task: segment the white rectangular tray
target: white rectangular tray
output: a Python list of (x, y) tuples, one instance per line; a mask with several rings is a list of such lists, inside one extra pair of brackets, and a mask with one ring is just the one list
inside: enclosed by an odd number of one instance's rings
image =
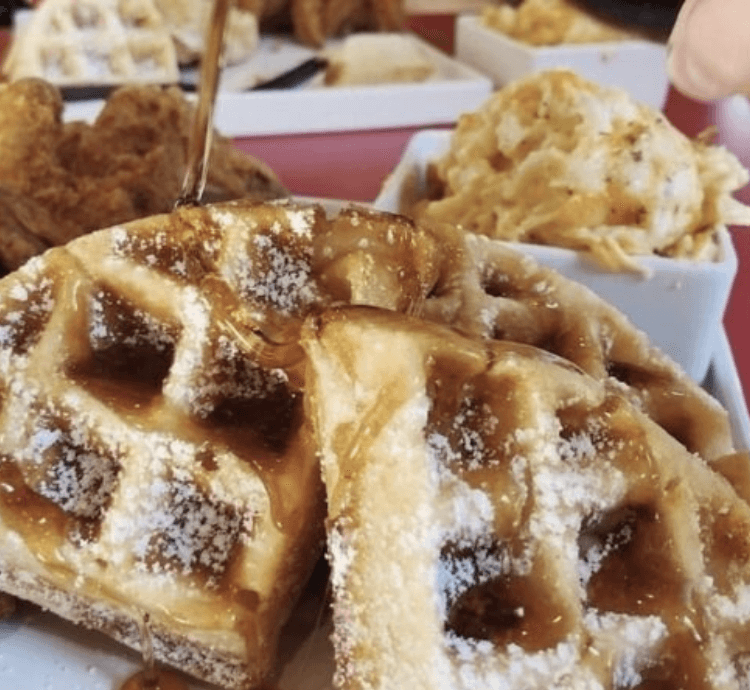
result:
[[(16, 690), (115, 690), (130, 675), (141, 668), (138, 655), (103, 636), (80, 629), (51, 615), (35, 612), (25, 620), (18, 617), (0, 621), (0, 687)], [(726, 335), (722, 331), (704, 385), (729, 411), (737, 449), (750, 451), (750, 422), (747, 408)], [(310, 637), (288, 666), (279, 685), (279, 690), (331, 690), (332, 651), (328, 640), (330, 631), (325, 625)], [(209, 686), (193, 682), (190, 690), (207, 690)]]
[[(240, 137), (400, 128), (453, 123), (462, 113), (473, 110), (487, 99), (492, 90), (491, 80), (473, 68), (450, 57), (412, 33), (407, 35), (436, 66), (435, 74), (425, 82), (363, 86), (324, 87), (319, 77), (295, 89), (268, 91), (236, 91), (240, 86), (271, 78), (299, 64), (317, 53), (288, 39), (262, 37), (258, 51), (249, 63), (225, 70), (216, 105), (215, 124), (218, 131), (227, 136)], [(103, 100), (67, 102), (64, 116), (66, 120), (93, 121), (103, 106)], [(194, 79), (194, 73), (186, 73), (186, 79)]]
[(666, 65), (666, 44), (648, 40), (624, 40), (599, 43), (535, 46), (521, 42), (483, 25), (479, 16), (463, 15), (458, 18), (456, 29), (456, 57), (492, 78), (495, 86), (501, 87), (528, 74), (554, 68), (569, 68), (586, 78), (603, 85), (623, 88), (636, 99), (658, 109), (663, 107), (667, 96), (669, 83)]

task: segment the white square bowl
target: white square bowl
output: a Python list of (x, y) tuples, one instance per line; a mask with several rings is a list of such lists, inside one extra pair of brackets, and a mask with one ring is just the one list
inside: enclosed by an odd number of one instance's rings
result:
[[(510, 243), (515, 247), (566, 276), (585, 285), (626, 314), (634, 324), (648, 334), (652, 342), (680, 365), (695, 381), (702, 381), (707, 372), (718, 334), (723, 332), (722, 319), (737, 270), (737, 258), (728, 230), (723, 226), (718, 229), (719, 257), (716, 262), (702, 262), (653, 256), (638, 257), (648, 276), (642, 276), (627, 272), (615, 273), (601, 269), (576, 251), (555, 247), (522, 243)], [(398, 165), (385, 182), (373, 205), (377, 209), (393, 212), (402, 212), (402, 199), (425, 193), (427, 165), (447, 151), (452, 134), (451, 130), (423, 130), (412, 137)]]
[(534, 46), (521, 42), (483, 25), (479, 17), (474, 15), (460, 15), (456, 25), (456, 57), (491, 78), (495, 86), (499, 88), (528, 74), (559, 67), (569, 68), (583, 77), (602, 85), (623, 88), (637, 100), (659, 110), (663, 107), (668, 93), (669, 81), (666, 66), (666, 44), (645, 40), (629, 40), (598, 43), (548, 46)]

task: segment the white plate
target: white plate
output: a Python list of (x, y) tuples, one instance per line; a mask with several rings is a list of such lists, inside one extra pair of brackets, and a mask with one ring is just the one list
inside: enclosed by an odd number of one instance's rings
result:
[(610, 41), (605, 43), (549, 46), (534, 46), (523, 43), (483, 25), (477, 16), (463, 15), (458, 18), (456, 29), (456, 54), (459, 59), (491, 77), (498, 88), (530, 73), (557, 67), (566, 67), (595, 82), (625, 89), (636, 99), (658, 109), (663, 107), (668, 91), (669, 82), (666, 67), (666, 46), (661, 43), (645, 40)]
[[(8, 620), (0, 621), (0, 685), (6, 690), (118, 690), (129, 677), (144, 668), (139, 655), (131, 650), (114, 642), (102, 634), (90, 632), (23, 603), (21, 613)], [(333, 651), (329, 641), (330, 622), (326, 620), (316, 632), (310, 635), (285, 669), (277, 686), (277, 690), (332, 690)], [(223, 690), (210, 685), (185, 678), (189, 690)]]
[[(125, 679), (141, 668), (138, 655), (99, 634), (87, 632), (55, 617), (32, 609), (32, 615), (0, 621), (0, 687), (11, 690), (117, 690)], [(726, 337), (722, 329), (705, 385), (729, 410), (737, 449), (750, 449), (750, 423), (747, 409)], [(332, 652), (329, 641), (330, 621), (326, 621), (307, 640), (286, 668), (278, 686), (279, 690), (331, 690)], [(208, 690), (209, 686), (195, 682), (190, 685), (191, 690)]]
[[(233, 89), (275, 76), (313, 56), (317, 53), (288, 39), (262, 37), (258, 51), (250, 62), (226, 69), (217, 99), (215, 114), (215, 127), (223, 134), (231, 137), (348, 131), (422, 126), (454, 123), (462, 113), (475, 110), (492, 92), (491, 80), (473, 68), (450, 57), (413, 34), (406, 34), (434, 64), (436, 69), (430, 80), (417, 83), (338, 87), (324, 87), (319, 78), (295, 89), (271, 91), (238, 92)], [(92, 122), (103, 106), (103, 100), (67, 102), (64, 115), (67, 121), (80, 120)], [(334, 47), (336, 42), (329, 42), (326, 49)], [(194, 74), (185, 74), (188, 80), (194, 79)]]
[[(722, 319), (737, 270), (737, 257), (728, 231), (722, 227), (718, 233), (720, 245), (720, 260), (715, 262), (698, 262), (652, 256), (639, 258), (639, 262), (649, 272), (649, 277), (626, 273), (614, 273), (600, 269), (574, 251), (561, 248), (521, 243), (512, 244), (538, 261), (587, 286), (627, 315), (641, 329), (648, 333), (651, 340), (681, 366), (696, 381), (703, 380), (716, 345), (715, 339), (722, 327)], [(400, 210), (403, 189), (413, 190), (418, 194), (425, 188), (425, 173), (429, 163), (442, 155), (449, 148), (451, 132), (444, 130), (425, 130), (415, 134), (409, 143), (399, 164), (386, 181), (373, 206), (380, 210), (396, 212)]]

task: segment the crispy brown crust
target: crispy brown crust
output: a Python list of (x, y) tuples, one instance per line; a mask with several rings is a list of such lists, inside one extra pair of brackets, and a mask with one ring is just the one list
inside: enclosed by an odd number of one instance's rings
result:
[[(0, 566), (0, 587), (7, 593), (37, 605), (76, 624), (92, 630), (101, 632), (136, 651), (140, 651), (141, 641), (140, 623), (132, 615), (102, 604), (102, 600), (93, 600), (62, 589), (42, 579), (30, 580), (26, 574), (22, 575), (13, 568)], [(201, 644), (177, 634), (158, 622), (149, 625), (155, 655), (161, 662), (172, 666), (224, 688), (242, 690), (257, 685), (259, 679), (250, 674), (244, 659)]]
[(291, 17), (295, 35), (303, 43), (315, 46), (321, 46), (325, 40), (324, 13), (324, 0), (293, 0), (291, 7)]
[(325, 8), (325, 22), (326, 34), (332, 35), (338, 34), (357, 14), (360, 11), (362, 3), (358, 0), (329, 0)]
[(405, 14), (402, 0), (371, 0), (377, 28), (381, 30), (395, 30), (403, 26), (405, 19)]
[[(11, 270), (49, 246), (61, 245), (86, 232), (170, 210), (180, 193), (187, 157), (187, 148), (192, 108), (179, 90), (148, 86), (123, 87), (111, 96), (93, 125), (80, 122), (63, 123), (60, 92), (45, 81), (29, 79), (0, 87), (0, 239), (0, 265)], [(237, 149), (228, 138), (215, 134), (208, 172), (206, 201), (240, 198), (271, 199), (288, 195), (286, 190), (268, 165)]]
[(289, 26), (297, 40), (308, 45), (319, 47), (330, 37), (342, 34), (348, 31), (361, 29), (393, 31), (402, 28), (405, 20), (403, 0), (241, 0), (240, 7), (256, 13), (263, 26), (274, 28)]

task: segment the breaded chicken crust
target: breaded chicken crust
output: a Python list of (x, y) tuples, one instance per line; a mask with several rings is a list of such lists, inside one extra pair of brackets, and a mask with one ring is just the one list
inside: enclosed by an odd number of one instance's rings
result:
[[(0, 268), (12, 271), (31, 257), (50, 246), (59, 245), (88, 232), (141, 217), (169, 211), (180, 194), (186, 163), (192, 108), (179, 89), (150, 86), (126, 86), (112, 93), (94, 124), (63, 122), (63, 102), (58, 89), (40, 79), (28, 79), (0, 86)], [(247, 197), (263, 200), (289, 195), (269, 165), (237, 149), (229, 139), (214, 133), (204, 200), (215, 201)]]
[(262, 29), (283, 27), (291, 29), (294, 35), (300, 42), (314, 46), (321, 46), (326, 38), (355, 30), (393, 31), (402, 28), (405, 18), (404, 6), (403, 0), (238, 0), (238, 8), (256, 13)]

